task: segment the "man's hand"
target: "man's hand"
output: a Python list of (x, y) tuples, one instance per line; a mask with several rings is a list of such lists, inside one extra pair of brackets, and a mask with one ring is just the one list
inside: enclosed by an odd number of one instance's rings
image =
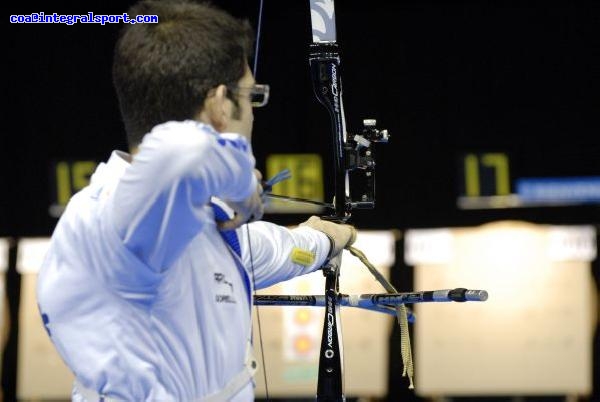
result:
[(328, 258), (330, 259), (336, 256), (345, 248), (353, 244), (356, 239), (356, 230), (353, 226), (345, 224), (339, 224), (324, 220), (321, 219), (315, 216), (311, 216), (307, 221), (300, 224), (300, 226), (307, 226), (316, 230), (320, 231), (328, 236), (332, 245)]
[(221, 222), (217, 225), (220, 231), (235, 229), (243, 224), (261, 219), (264, 213), (264, 207), (262, 195), (263, 189), (261, 184), (262, 174), (255, 168), (254, 173), (257, 178), (257, 190), (249, 197), (243, 201), (236, 202), (225, 200), (226, 204), (235, 212), (234, 218), (227, 221)]

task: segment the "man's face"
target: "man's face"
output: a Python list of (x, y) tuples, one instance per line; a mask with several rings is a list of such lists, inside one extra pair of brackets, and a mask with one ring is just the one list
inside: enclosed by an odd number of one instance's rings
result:
[(254, 77), (248, 66), (246, 66), (246, 70), (244, 75), (238, 82), (237, 88), (235, 88), (235, 92), (230, 95), (237, 100), (238, 105), (237, 110), (234, 104), (231, 110), (231, 115), (229, 116), (228, 123), (223, 131), (237, 133), (243, 135), (249, 140), (251, 140), (251, 136), (253, 124), (253, 110), (251, 102), (250, 93), (251, 89), (255, 83)]

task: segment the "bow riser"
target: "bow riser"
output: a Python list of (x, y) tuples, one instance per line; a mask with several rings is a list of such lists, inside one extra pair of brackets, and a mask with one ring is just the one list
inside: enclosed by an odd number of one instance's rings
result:
[(350, 218), (351, 205), (348, 188), (346, 154), (345, 148), (346, 144), (345, 120), (343, 115), (342, 94), (342, 89), (339, 52), (337, 43), (314, 43), (310, 45), (309, 62), (311, 73), (314, 93), (319, 102), (326, 108), (331, 118), (331, 129), (333, 140), (335, 176), (335, 215), (329, 218), (336, 221), (344, 222)]

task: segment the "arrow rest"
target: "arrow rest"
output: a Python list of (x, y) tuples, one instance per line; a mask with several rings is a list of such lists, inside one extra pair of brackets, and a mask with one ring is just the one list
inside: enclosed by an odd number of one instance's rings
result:
[(309, 62), (311, 73), (314, 93), (317, 99), (327, 110), (331, 118), (331, 130), (333, 134), (333, 139), (335, 183), (334, 201), (335, 215), (326, 218), (334, 221), (345, 222), (350, 218), (351, 204), (350, 196), (347, 186), (345, 142), (346, 138), (345, 123), (343, 112), (339, 46), (333, 42), (325, 42), (321, 43), (311, 43), (309, 50)]

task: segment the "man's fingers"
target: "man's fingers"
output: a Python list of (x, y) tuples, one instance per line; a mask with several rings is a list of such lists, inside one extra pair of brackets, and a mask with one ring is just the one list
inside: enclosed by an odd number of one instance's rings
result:
[(246, 216), (242, 214), (236, 214), (234, 218), (227, 221), (219, 222), (218, 225), (218, 229), (221, 231), (232, 230), (237, 228), (244, 224), (246, 221)]
[(235, 217), (227, 221), (221, 222), (218, 223), (218, 229), (221, 231), (232, 230), (237, 228), (241, 226), (246, 223), (253, 222), (261, 219), (263, 215), (263, 211), (261, 207), (261, 210), (254, 213), (249, 216), (241, 213), (236, 213)]
[[(256, 221), (261, 219), (264, 213), (264, 204), (261, 196), (262, 192), (262, 188), (259, 183), (257, 187), (256, 192), (245, 200), (236, 202), (226, 201), (230, 208), (235, 212), (235, 216), (231, 219), (218, 224), (218, 229), (222, 231), (235, 229), (248, 222)], [(255, 170), (256, 177), (258, 178), (262, 177), (259, 171)]]

